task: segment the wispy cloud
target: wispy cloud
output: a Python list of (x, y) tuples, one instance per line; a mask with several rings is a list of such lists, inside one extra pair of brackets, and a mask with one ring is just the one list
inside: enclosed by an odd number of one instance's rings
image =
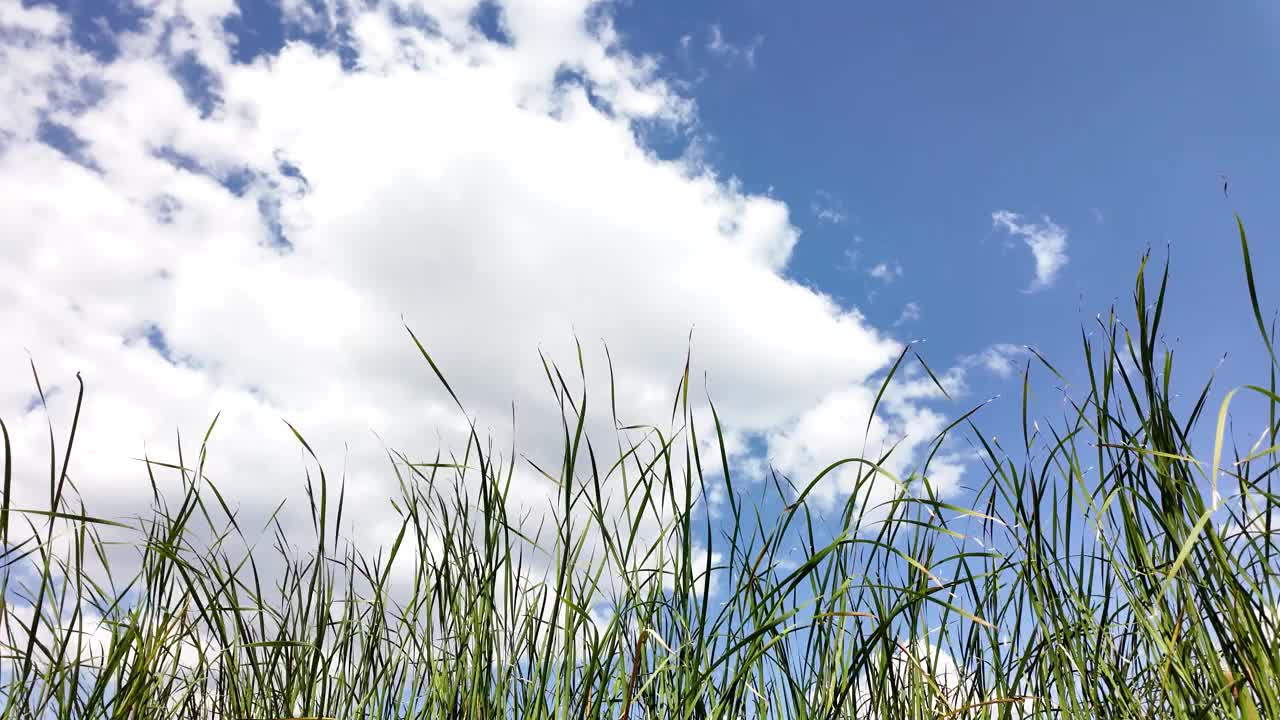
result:
[(914, 322), (919, 320), (922, 316), (922, 308), (919, 302), (911, 301), (905, 304), (897, 320), (894, 322), (894, 326), (899, 326), (909, 322)]
[(842, 224), (848, 221), (849, 214), (843, 205), (833, 194), (822, 190), (817, 190), (815, 199), (810, 204), (810, 208), (817, 219), (821, 222), (832, 224)]
[(885, 283), (890, 283), (904, 275), (902, 265), (896, 262), (880, 262), (868, 270), (868, 274), (873, 278), (881, 281)]
[(720, 58), (728, 67), (742, 61), (748, 68), (754, 68), (756, 61), (756, 53), (763, 44), (764, 36), (760, 34), (755, 35), (750, 42), (737, 44), (727, 41), (719, 24), (711, 24), (709, 31), (709, 38), (705, 48), (713, 55)]
[(1006, 230), (1011, 236), (1022, 238), (1032, 252), (1035, 263), (1035, 276), (1027, 292), (1032, 292), (1050, 287), (1069, 259), (1067, 252), (1068, 242), (1067, 230), (1053, 222), (1047, 215), (1042, 217), (1042, 223), (1024, 222), (1022, 216), (1008, 210), (999, 210), (992, 213), (993, 226)]
[(1026, 357), (1028, 351), (1025, 347), (1008, 343), (997, 343), (978, 353), (962, 357), (960, 365), (964, 368), (980, 367), (1002, 379), (1010, 377), (1021, 360)]
[(842, 253), (842, 261), (836, 266), (839, 270), (848, 272), (856, 270), (862, 254), (858, 247), (865, 241), (861, 236), (855, 235), (851, 244), (844, 249)]

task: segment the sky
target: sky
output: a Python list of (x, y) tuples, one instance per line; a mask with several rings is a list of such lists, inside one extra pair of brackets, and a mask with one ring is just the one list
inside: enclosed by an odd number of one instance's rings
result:
[[(1267, 1), (1149, 6), (1095, 2), (956, 4), (701, 2), (374, 0), (0, 0), (0, 412), (14, 437), (16, 492), (35, 500), (45, 486), (48, 422), (66, 432), (80, 374), (87, 388), (72, 477), (99, 515), (140, 514), (151, 500), (139, 456), (173, 458), (180, 434), (188, 451), (219, 412), (208, 471), (225, 493), (253, 513), (299, 497), (307, 462), (282, 419), (300, 429), (329, 470), (346, 473), (356, 532), (378, 539), (397, 525), (386, 500), (396, 492), (384, 447), (425, 458), (464, 439), (467, 425), (412, 344), (406, 326), (421, 338), (484, 433), (535, 458), (559, 457), (558, 405), (538, 353), (577, 373), (575, 338), (583, 345), (594, 432), (610, 433), (607, 342), (622, 421), (661, 422), (692, 345), (697, 420), (709, 422), (706, 394), (717, 402), (734, 471), (757, 482), (771, 466), (802, 483), (830, 461), (898, 445), (890, 470), (907, 472), (950, 418), (997, 395), (980, 419), (994, 433), (1013, 432), (1026, 345), (1080, 374), (1079, 334), (1115, 304), (1128, 316), (1133, 280), (1144, 251), (1172, 264), (1167, 337), (1191, 389), (1219, 365), (1221, 388), (1259, 379), (1266, 366), (1248, 305), (1232, 211), (1240, 211), (1250, 231), (1255, 268), (1279, 267), (1280, 188), (1280, 11)], [(956, 396), (948, 403), (916, 368), (896, 383), (864, 438), (878, 384), (906, 343), (913, 343)], [(937, 487), (958, 498), (981, 471), (964, 447), (948, 445), (929, 471)], [(513, 502), (543, 509), (555, 489), (523, 467)], [(832, 509), (847, 496), (853, 477), (839, 472), (815, 490), (815, 502)], [(1049, 382), (1037, 398), (1051, 415), (1057, 398)], [(1264, 278), (1260, 289), (1268, 312), (1280, 301)], [(37, 397), (32, 363), (49, 398), (48, 417)], [(724, 490), (712, 484), (706, 503), (721, 508)]]
[[(799, 13), (765, 2), (679, 4), (680, 13), (637, 2), (620, 13), (621, 22), (634, 22), (636, 46), (670, 55), (696, 83), (701, 121), (716, 138), (708, 154), (719, 167), (742, 178), (749, 189), (768, 189), (799, 212), (815, 203), (835, 206), (848, 221), (834, 224), (795, 213), (804, 235), (789, 269), (792, 275), (858, 305), (880, 326), (893, 323), (905, 302), (920, 302), (924, 321), (915, 326), (943, 356), (967, 351), (976, 338), (1070, 348), (1080, 302), (1089, 316), (1127, 297), (1141, 252), (1150, 246), (1160, 262), (1171, 244), (1176, 295), (1197, 301), (1178, 304), (1178, 314), (1220, 352), (1237, 345), (1242, 327), (1213, 319), (1239, 315), (1239, 257), (1229, 211), (1237, 208), (1255, 234), (1254, 251), (1277, 261), (1267, 235), (1274, 232), (1280, 105), (1274, 92), (1280, 49), (1280, 12), (1272, 3), (1250, 2), (1200, 6), (1118, 8), (1114, 3), (995, 3), (986, 7), (952, 4), (830, 3)], [(1036, 220), (1047, 216), (1068, 231), (1068, 263), (1044, 292), (1018, 296), (1030, 283), (1033, 262), (1019, 242), (1011, 249), (991, 221), (991, 211), (1006, 209)], [(887, 288), (862, 275), (841, 276), (843, 254), (852, 247), (867, 268), (884, 261), (902, 264), (904, 276)], [(712, 50), (712, 29), (741, 47), (754, 47), (751, 64)], [(1222, 198), (1220, 173), (1230, 178), (1230, 201)]]

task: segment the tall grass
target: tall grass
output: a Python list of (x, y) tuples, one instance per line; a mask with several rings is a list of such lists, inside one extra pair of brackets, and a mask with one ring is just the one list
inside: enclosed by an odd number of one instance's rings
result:
[[(562, 400), (564, 448), (559, 468), (538, 468), (560, 488), (551, 521), (534, 525), (511, 507), (514, 460), (499, 461), (479, 436), (425, 464), (393, 451), (387, 468), (399, 478), (398, 534), (366, 553), (341, 537), (344, 490), (316, 465), (306, 484), (312, 531), (304, 540), (272, 524), (261, 545), (204, 474), (205, 448), (175, 462), (146, 462), (157, 500), (145, 519), (134, 521), (92, 517), (68, 476), (77, 422), (59, 443), (50, 431), (49, 504), (43, 509), (10, 507), (13, 459), (6, 431), (0, 562), (0, 704), (4, 718), (1009, 718), (1280, 718), (1276, 528), (1277, 368), (1241, 226), (1247, 280), (1271, 369), (1266, 382), (1239, 389), (1267, 408), (1268, 431), (1255, 447), (1239, 451), (1226, 433), (1230, 394), (1219, 405), (1208, 384), (1195, 387), (1194, 401), (1174, 403), (1172, 355), (1159, 344), (1168, 269), (1152, 289), (1143, 260), (1134, 288), (1132, 323), (1112, 314), (1082, 338), (1083, 397), (1066, 397), (1060, 419), (1032, 418), (1029, 376), (1059, 374), (1045, 357), (1024, 368), (1023, 435), (1009, 448), (983, 436), (968, 412), (930, 445), (935, 453), (947, 435), (965, 437), (981, 454), (985, 474), (959, 506), (937, 496), (925, 461), (907, 478), (889, 475), (882, 457), (837, 460), (820, 476), (793, 483), (774, 473), (765, 489), (735, 485), (718, 424), (694, 426), (687, 368), (673, 400), (674, 430), (630, 427), (605, 440), (586, 433), (587, 397), (548, 365), (548, 379)], [(859, 482), (841, 511), (813, 508), (809, 492), (837, 467), (856, 468)], [(1207, 421), (1215, 431), (1210, 460), (1196, 459), (1192, 430)], [(703, 494), (713, 479), (728, 497), (723, 517), (712, 518)], [(185, 491), (166, 500), (156, 478), (166, 473), (179, 478)], [(417, 347), (448, 391), (444, 376), (420, 343)], [(121, 537), (131, 563), (120, 571)]]

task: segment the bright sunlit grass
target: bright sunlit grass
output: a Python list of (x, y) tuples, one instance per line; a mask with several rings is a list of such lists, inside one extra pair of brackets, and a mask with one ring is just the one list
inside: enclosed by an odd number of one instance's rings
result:
[[(562, 398), (564, 449), (559, 468), (538, 468), (558, 484), (558, 507), (550, 522), (532, 523), (508, 502), (515, 461), (497, 458), (477, 433), (465, 447), (440, 449), (428, 463), (392, 452), (387, 469), (399, 478), (399, 531), (380, 548), (358, 548), (341, 535), (344, 488), (314, 464), (306, 488), (313, 530), (306, 538), (244, 526), (203, 470), (206, 452), (144, 466), (154, 485), (163, 473), (178, 476), (186, 492), (158, 500), (145, 519), (99, 518), (81, 504), (66, 469), (74, 452), (75, 422), (51, 440), (48, 507), (10, 507), (14, 459), (5, 430), (4, 500), (0, 515), (0, 705), (6, 718), (857, 718), (1280, 718), (1278, 501), (1272, 489), (1280, 430), (1275, 357), (1241, 226), (1246, 275), (1271, 374), (1225, 398), (1265, 402), (1270, 428), (1256, 446), (1238, 450), (1227, 432), (1228, 402), (1212, 399), (1209, 384), (1191, 387), (1190, 412), (1174, 413), (1171, 357), (1159, 344), (1167, 271), (1153, 292), (1142, 269), (1137, 275), (1132, 322), (1111, 316), (1081, 342), (1088, 387), (1055, 422), (1023, 415), (1024, 436), (997, 445), (965, 414), (946, 431), (980, 450), (985, 471), (956, 505), (935, 495), (925, 460), (911, 477), (892, 477), (880, 467), (885, 458), (831, 459), (834, 467), (857, 467), (859, 482), (844, 508), (829, 513), (810, 506), (809, 491), (824, 478), (770, 478), (765, 503), (736, 483), (723, 452), (709, 459), (700, 450), (720, 429), (693, 425), (687, 369), (674, 396), (674, 420), (591, 439), (584, 414), (608, 411), (608, 402), (586, 397), (552, 367), (547, 378)], [(723, 516), (713, 519), (704, 500), (704, 466), (715, 466), (727, 497)], [(1207, 422), (1215, 432), (1211, 457), (1194, 458), (1192, 429)], [(1033, 370), (1056, 375), (1065, 361), (1038, 357)], [(446, 376), (418, 345), (447, 391)]]

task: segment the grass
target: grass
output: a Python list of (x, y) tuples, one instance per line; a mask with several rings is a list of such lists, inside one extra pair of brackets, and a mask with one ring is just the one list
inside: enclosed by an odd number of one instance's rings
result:
[[(1280, 718), (1276, 512), (1278, 369), (1240, 226), (1252, 310), (1268, 354), (1270, 377), (1211, 402), (1211, 381), (1176, 403), (1170, 354), (1159, 343), (1168, 272), (1149, 285), (1145, 260), (1135, 282), (1132, 323), (1112, 315), (1082, 339), (1083, 398), (1066, 398), (1060, 419), (1030, 418), (1031, 372), (1061, 377), (1045, 357), (1024, 368), (1023, 436), (1010, 448), (984, 437), (967, 413), (943, 433), (969, 440), (981, 454), (985, 471), (961, 507), (935, 495), (925, 460), (911, 477), (893, 478), (876, 458), (840, 459), (830, 467), (857, 467), (860, 482), (842, 510), (822, 513), (807, 497), (823, 476), (794, 484), (775, 474), (765, 487), (740, 487), (727, 470), (717, 470), (727, 496), (725, 517), (712, 519), (703, 498), (705, 468), (729, 463), (700, 453), (721, 429), (692, 424), (687, 368), (676, 392), (669, 427), (627, 427), (606, 440), (586, 434), (587, 400), (550, 364), (547, 378), (562, 400), (564, 449), (559, 468), (538, 468), (559, 487), (556, 513), (541, 525), (517, 516), (508, 498), (516, 465), (499, 460), (479, 437), (424, 464), (392, 451), (387, 469), (399, 478), (398, 535), (366, 553), (341, 537), (344, 489), (314, 463), (306, 485), (312, 533), (299, 539), (272, 522), (261, 545), (204, 474), (205, 448), (174, 462), (147, 461), (151, 482), (168, 473), (185, 488), (133, 522), (90, 516), (68, 475), (76, 421), (59, 443), (50, 428), (49, 505), (40, 510), (10, 507), (13, 462), (6, 431), (0, 562), (0, 707), (5, 718), (755, 718)], [(1265, 405), (1270, 428), (1257, 445), (1241, 451), (1226, 432), (1229, 407), (1242, 393)], [(1193, 429), (1208, 421), (1215, 431), (1211, 461), (1194, 458)], [(424, 347), (417, 345), (446, 390), (452, 391)]]

